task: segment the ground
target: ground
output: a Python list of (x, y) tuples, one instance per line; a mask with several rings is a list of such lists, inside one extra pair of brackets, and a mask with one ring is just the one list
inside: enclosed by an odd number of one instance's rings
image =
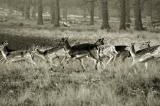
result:
[[(127, 59), (124, 63), (117, 61), (116, 63), (112, 63), (106, 66), (106, 67), (103, 71), (99, 65), (100, 71), (95, 70), (91, 59), (85, 59), (85, 65), (88, 69), (83, 73), (79, 61), (71, 61), (65, 64), (64, 70), (61, 66), (51, 68), (46, 62), (36, 57), (35, 60), (37, 64), (36, 66), (26, 62), (22, 62), (6, 64), (0, 64), (0, 105), (3, 106), (70, 106), (160, 106), (159, 98), (160, 99), (160, 71), (159, 63), (154, 61), (150, 62), (148, 71), (145, 71), (144, 65), (139, 65), (134, 69), (130, 67), (131, 59)], [(61, 38), (64, 37), (69, 37), (69, 41), (72, 45), (76, 43), (87, 42), (95, 42), (99, 38), (105, 38), (105, 44), (109, 44), (118, 45), (123, 44), (128, 45), (132, 42), (138, 43), (136, 46), (137, 51), (139, 48), (139, 42), (151, 40), (151, 45), (159, 44), (160, 37), (158, 33), (146, 31), (136, 32), (132, 30), (119, 32), (108, 32), (104, 30), (97, 30), (95, 26), (81, 26), (69, 28), (63, 28), (57, 29), (50, 26), (45, 28), (45, 26), (34, 26), (30, 27), (30, 24), (22, 26), (19, 26), (19, 24), (13, 23), (7, 24), (3, 23), (0, 30), (0, 41), (8, 40), (9, 44), (9, 47), (13, 49), (28, 49), (35, 45), (39, 45), (42, 47), (48, 47), (52, 46), (57, 47)], [(54, 62), (58, 64), (58, 59), (55, 59)], [(14, 26), (9, 27), (12, 24)], [(88, 29), (90, 30), (83, 30)]]

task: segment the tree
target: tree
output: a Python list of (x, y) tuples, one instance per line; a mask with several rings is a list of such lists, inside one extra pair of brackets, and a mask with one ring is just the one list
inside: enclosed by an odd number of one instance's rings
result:
[(32, 0), (31, 11), (31, 15), (32, 19), (36, 19), (36, 1), (34, 0)]
[(134, 8), (135, 22), (135, 30), (144, 30), (142, 23), (141, 12), (141, 0), (135, 0)]
[(60, 25), (60, 13), (59, 0), (55, 0), (55, 22), (54, 23), (55, 27), (59, 27)]
[(68, 9), (66, 6), (63, 10), (63, 19), (67, 22)]
[(90, 10), (90, 25), (94, 25), (94, 12), (95, 4), (95, 0), (90, 0), (92, 1), (88, 1), (90, 2), (90, 7), (91, 5)]
[(38, 4), (37, 2), (38, 6), (38, 16), (37, 23), (38, 25), (42, 25), (43, 23), (43, 6), (42, 2), (43, 4), (42, 0), (38, 0)]
[(109, 23), (109, 19), (108, 8), (108, 0), (101, 0), (100, 4), (101, 3), (102, 19), (102, 24), (101, 29), (110, 29)]
[(51, 3), (50, 8), (51, 20), (51, 24), (54, 24), (55, 18), (55, 4), (54, 0), (50, 0), (50, 5)]
[(125, 4), (126, 6), (125, 0), (120, 0), (120, 9), (121, 7), (120, 11), (121, 15), (120, 13), (120, 28), (118, 29), (122, 30), (125, 30), (126, 28), (126, 8)]
[(129, 28), (130, 28), (131, 19), (130, 18), (130, 0), (126, 0), (126, 27)]
[(85, 5), (83, 8), (83, 18), (86, 19), (87, 15), (87, 7)]
[(25, 8), (24, 6), (25, 10), (24, 8), (25, 12), (25, 19), (28, 19), (26, 20), (30, 19), (30, 10), (31, 0), (25, 0), (24, 4), (25, 2)]

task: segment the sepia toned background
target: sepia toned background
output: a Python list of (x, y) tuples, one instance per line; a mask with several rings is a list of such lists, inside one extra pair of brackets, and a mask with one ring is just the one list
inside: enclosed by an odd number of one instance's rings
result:
[[(104, 38), (104, 43), (108, 45), (124, 45), (128, 46), (132, 43), (135, 43), (136, 50), (142, 50), (142, 43), (150, 41), (150, 46), (160, 45), (160, 0), (0, 0), (0, 44), (7, 40), (9, 49), (18, 50), (31, 50), (34, 46), (38, 46), (43, 50), (50, 48), (63, 48), (63, 45), (60, 44), (62, 37), (69, 37), (69, 44), (74, 45), (84, 43), (94, 43), (100, 38)], [(53, 66), (51, 67), (43, 60), (36, 56), (34, 56), (35, 66), (25, 61), (6, 63), (0, 63), (0, 106), (160, 106), (160, 73), (159, 60), (149, 61), (149, 65), (146, 71), (143, 64), (139, 64), (134, 68), (130, 67), (132, 63), (132, 57), (128, 58), (123, 62), (119, 59), (109, 64), (103, 70), (99, 65), (100, 71), (94, 69), (93, 63), (92, 59), (84, 58), (84, 64), (87, 69), (83, 72), (78, 60), (72, 60), (64, 63), (64, 67), (62, 67), (59, 61), (64, 57), (53, 59), (53, 63), (57, 64), (57, 67)], [(0, 59), (3, 59), (3, 55), (0, 54)], [(103, 61), (107, 63), (107, 59)]]

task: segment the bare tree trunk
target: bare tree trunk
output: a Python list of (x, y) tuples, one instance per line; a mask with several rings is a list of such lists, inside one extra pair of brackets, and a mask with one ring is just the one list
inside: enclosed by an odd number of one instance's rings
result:
[(152, 17), (153, 13), (153, 0), (150, 0), (150, 11), (151, 23), (153, 20), (153, 15)]
[(25, 8), (24, 6), (25, 10), (24, 8), (25, 12), (25, 19), (29, 20), (30, 18), (30, 10), (31, 0), (25, 0)]
[(91, 4), (90, 11), (90, 25), (94, 25), (94, 14), (95, 2), (94, 0), (90, 1), (90, 6)]
[(105, 29), (109, 30), (110, 28), (109, 24), (109, 20), (108, 7), (108, 0), (101, 0), (101, 4), (102, 16), (102, 24), (101, 29)]
[(36, 0), (32, 0), (31, 11), (31, 15), (32, 19), (36, 19), (36, 11), (37, 13), (36, 2), (37, 4)]
[(64, 8), (63, 13), (63, 17), (67, 23), (67, 16), (68, 12), (67, 8)]
[(39, 25), (43, 25), (43, 7), (42, 0), (38, 0), (38, 15), (37, 24)]
[(130, 16), (130, 0), (126, 0), (126, 27), (129, 28), (130, 28), (131, 21)]
[(102, 3), (98, 2), (98, 10), (99, 14), (98, 12), (99, 19), (102, 19), (102, 13), (101, 8), (101, 4)]
[(31, 15), (32, 19), (36, 19), (36, 7), (35, 6), (36, 5), (32, 6)]
[(142, 23), (141, 10), (141, 0), (135, 0), (134, 12), (135, 18), (135, 30), (144, 30)]
[(85, 6), (83, 9), (83, 18), (86, 19), (87, 15), (87, 8)]
[(25, 0), (20, 1), (22, 2), (22, 6), (21, 11), (22, 16), (25, 17)]
[(54, 21), (55, 27), (59, 27), (60, 25), (60, 13), (59, 0), (55, 0), (55, 23)]
[(55, 18), (55, 4), (54, 0), (50, 0), (51, 6), (50, 4), (50, 8), (51, 20), (51, 24), (54, 24)]
[(125, 0), (120, 0), (120, 9), (121, 7), (120, 11), (121, 15), (120, 13), (120, 28), (118, 29), (122, 30), (126, 30), (126, 5), (125, 7), (126, 3), (125, 5)]

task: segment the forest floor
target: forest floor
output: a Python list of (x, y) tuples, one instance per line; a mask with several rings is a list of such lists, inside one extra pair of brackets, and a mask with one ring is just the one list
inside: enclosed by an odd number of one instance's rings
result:
[[(152, 61), (149, 65), (149, 68), (146, 72), (143, 65), (137, 65), (136, 70), (130, 67), (131, 60), (129, 57), (123, 64), (119, 61), (110, 64), (106, 66), (106, 68), (102, 70), (100, 66), (99, 67), (100, 71), (95, 70), (91, 59), (85, 59), (85, 66), (87, 67), (87, 71), (83, 72), (79, 62), (77, 60), (68, 62), (64, 64), (65, 68), (63, 69), (60, 64), (58, 67), (52, 67), (52, 70), (46, 62), (42, 60), (37, 57), (35, 60), (38, 65), (35, 66), (26, 62), (22, 62), (6, 64), (0, 64), (0, 105), (3, 106), (160, 106), (160, 71), (159, 62)], [(72, 30), (64, 28), (59, 29), (45, 28), (42, 26), (37, 27), (37, 26), (31, 28), (26, 25), (24, 27), (15, 24), (11, 27), (4, 24), (0, 26), (0, 42), (7, 40), (9, 43), (9, 47), (13, 49), (26, 49), (31, 48), (33, 44), (38, 45), (42, 47), (56, 47), (62, 37), (69, 37), (69, 42), (72, 44), (80, 42), (95, 42), (99, 38), (105, 37), (105, 44), (121, 45), (122, 44), (128, 45), (132, 42), (136, 42), (136, 43), (150, 40), (152, 45), (160, 44), (159, 43), (160, 38), (159, 33), (144, 31), (140, 32), (136, 32), (131, 30), (126, 32), (110, 32), (99, 30), (82, 30), (86, 28), (91, 29), (97, 29), (93, 26), (89, 27), (78, 26), (77, 29), (83, 28), (80, 30)], [(136, 47), (137, 51), (139, 49), (139, 45), (137, 43)], [(59, 59), (55, 59), (54, 62), (58, 63)]]

